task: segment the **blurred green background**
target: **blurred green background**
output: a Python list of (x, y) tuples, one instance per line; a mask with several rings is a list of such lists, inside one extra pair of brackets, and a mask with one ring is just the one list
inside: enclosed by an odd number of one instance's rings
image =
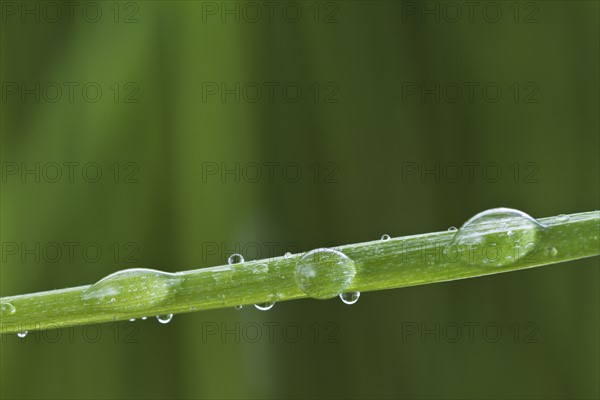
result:
[[(595, 1), (478, 2), (472, 9), (462, 3), (371, 1), (230, 2), (164, 1), (51, 3), (2, 1), (1, 48), (1, 296), (6, 296), (91, 283), (116, 270), (138, 266), (173, 271), (225, 264), (230, 253), (241, 252), (250, 260), (321, 247), (447, 229), (490, 207), (515, 207), (537, 217), (599, 209), (599, 3)], [(597, 257), (528, 271), (398, 290), (364, 293), (357, 305), (311, 300), (280, 303), (267, 313), (250, 307), (177, 315), (168, 326), (149, 320), (29, 334), (25, 339), (1, 336), (1, 399), (232, 398), (571, 398), (599, 398), (599, 262)]]

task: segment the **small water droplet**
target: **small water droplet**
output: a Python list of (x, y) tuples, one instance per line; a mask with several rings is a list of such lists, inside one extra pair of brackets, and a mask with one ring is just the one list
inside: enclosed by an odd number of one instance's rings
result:
[(147, 320), (147, 317), (143, 317), (140, 319), (144, 320)]
[(128, 320), (131, 322), (137, 321), (135, 320), (137, 319), (133, 318)]
[(238, 306), (234, 306), (234, 310), (241, 310), (243, 307), (243, 305), (236, 305)]
[(28, 331), (24, 330), (26, 331), (18, 332), (17, 335), (19, 338), (24, 338), (28, 335)]
[(275, 304), (275, 302), (267, 302), (263, 303), (255, 304), (255, 308), (262, 311), (267, 311), (273, 308)]
[(173, 318), (173, 314), (168, 314), (164, 315), (160, 315), (155, 318), (162, 324), (166, 324), (169, 323), (172, 319)]
[(292, 257), (292, 253), (291, 252), (287, 252), (284, 254), (284, 258), (286, 259), (290, 259)]
[(5, 302), (7, 303), (2, 303), (0, 306), (0, 316), (1, 318), (5, 318), (16, 313), (16, 309), (11, 303)]
[(458, 257), (453, 256), (451, 260), (484, 266), (489, 265), (498, 267), (512, 264), (537, 248), (538, 233), (546, 228), (529, 215), (521, 211), (508, 208), (495, 208), (480, 213), (471, 218), (458, 230), (451, 244), (457, 252)]
[(546, 254), (553, 257), (557, 255), (558, 253), (558, 252), (557, 248), (552, 246), (553, 247), (548, 247), (546, 250)]
[(110, 301), (112, 303), (116, 302), (116, 299), (115, 298), (111, 298)]
[(353, 292), (348, 292), (340, 294), (339, 296), (343, 303), (350, 305), (354, 304), (359, 300), (361, 293), (357, 291)]
[(557, 216), (555, 220), (558, 222), (565, 222), (570, 220), (570, 216), (563, 214), (561, 214)]
[(330, 299), (345, 291), (350, 285), (356, 273), (355, 262), (343, 253), (334, 249), (324, 248), (319, 248), (311, 251), (302, 256), (298, 262), (295, 269), (295, 280), (301, 290), (308, 296), (318, 299)]
[(230, 255), (228, 259), (228, 264), (231, 265), (245, 262), (244, 258), (241, 254), (235, 253), (231, 255)]
[(382, 235), (381, 239), (382, 241), (386, 241), (390, 240), (390, 236), (387, 234), (383, 234), (385, 235)]
[(454, 226), (450, 226), (448, 229), (448, 231), (453, 232), (457, 231), (458, 229), (458, 228)]

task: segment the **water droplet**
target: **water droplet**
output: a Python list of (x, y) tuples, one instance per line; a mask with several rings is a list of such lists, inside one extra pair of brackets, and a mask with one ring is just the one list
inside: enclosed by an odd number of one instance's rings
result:
[(147, 320), (147, 317), (143, 317), (140, 319), (144, 320)]
[(160, 322), (162, 324), (166, 324), (170, 322), (172, 320), (173, 316), (173, 314), (167, 314), (165, 315), (160, 315), (156, 317), (159, 323)]
[(135, 320), (137, 319), (133, 318), (128, 320), (131, 322), (137, 321)]
[(550, 247), (546, 248), (546, 254), (553, 257), (557, 255), (558, 253), (558, 249), (557, 251), (556, 247), (551, 246), (553, 247)]
[(570, 216), (564, 214), (560, 214), (554, 219), (558, 222), (566, 222), (570, 220)]
[(350, 285), (356, 273), (355, 262), (343, 253), (334, 249), (324, 248), (319, 248), (311, 251), (302, 256), (298, 262), (295, 269), (295, 276), (296, 282), (301, 290), (309, 296), (318, 299), (330, 299), (345, 291)]
[(387, 234), (383, 234), (385, 235), (382, 235), (381, 239), (382, 241), (386, 241), (390, 240), (390, 236)]
[(495, 267), (510, 265), (533, 251), (537, 248), (538, 235), (545, 227), (527, 214), (518, 210), (507, 208), (496, 208), (479, 213), (467, 221), (457, 232), (451, 244), (459, 253), (452, 257), (452, 261), (466, 262), (475, 265), (485, 266), (490, 265)]
[(135, 268), (117, 272), (102, 279), (85, 290), (82, 296), (84, 300), (90, 301), (92, 306), (107, 310), (124, 309), (131, 311), (137, 309), (144, 309), (150, 306), (154, 306), (166, 301), (181, 282), (181, 278), (175, 274), (149, 269)]
[(16, 313), (16, 308), (10, 303), (7, 302), (0, 304), (0, 317), (4, 319), (5, 318)]
[(257, 310), (265, 311), (269, 310), (273, 308), (275, 304), (275, 302), (267, 302), (263, 303), (255, 304), (255, 308), (259, 309)]
[(354, 304), (359, 300), (361, 293), (357, 291), (353, 292), (348, 292), (340, 294), (339, 296), (343, 303), (350, 305)]
[(454, 226), (450, 226), (448, 229), (448, 231), (453, 232), (455, 232), (459, 229)]
[(284, 258), (286, 259), (290, 259), (292, 257), (292, 253), (291, 252), (287, 252), (284, 254)]
[(240, 310), (244, 307), (241, 305), (236, 305), (238, 306), (234, 306), (234, 310)]
[(245, 262), (244, 257), (240, 254), (236, 253), (231, 255), (230, 255), (228, 259), (228, 263), (229, 265), (241, 263)]
[(18, 332), (17, 335), (19, 338), (24, 338), (28, 335), (28, 331), (24, 330), (26, 331)]

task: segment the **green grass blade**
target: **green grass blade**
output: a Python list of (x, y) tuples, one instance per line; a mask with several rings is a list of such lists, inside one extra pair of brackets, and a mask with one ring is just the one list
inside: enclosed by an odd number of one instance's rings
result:
[(600, 211), (587, 212), (535, 220), (523, 213), (508, 209), (494, 209), (477, 215), (459, 229), (341, 246), (335, 249), (174, 273), (145, 269), (131, 269), (117, 272), (92, 285), (0, 298), (1, 314), (0, 331), (4, 334), (130, 319), (244, 305), (276, 302), (310, 297), (331, 298), (341, 293), (373, 291), (468, 278), (523, 269), (600, 255)]

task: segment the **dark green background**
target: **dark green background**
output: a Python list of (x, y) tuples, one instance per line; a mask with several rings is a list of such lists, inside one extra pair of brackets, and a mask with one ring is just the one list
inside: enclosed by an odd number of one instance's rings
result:
[[(173, 271), (225, 264), (230, 248), (257, 249), (259, 258), (278, 256), (286, 251), (373, 240), (385, 233), (396, 236), (448, 229), (485, 209), (501, 206), (518, 208), (536, 217), (599, 209), (599, 2), (593, 1), (481, 2), (470, 23), (466, 14), (459, 22), (402, 14), (408, 3), (388, 1), (345, 1), (315, 4), (321, 12), (315, 23), (313, 2), (296, 2), (304, 14), (297, 24), (284, 20), (279, 6), (271, 23), (265, 13), (258, 22), (203, 14), (203, 1), (119, 3), (116, 24), (113, 2), (99, 2), (104, 14), (97, 23), (86, 22), (77, 11), (73, 21), (52, 22), (2, 13), (0, 73), (5, 97), (8, 83), (96, 82), (104, 89), (100, 102), (87, 103), (76, 89), (73, 103), (64, 95), (57, 103), (8, 95), (1, 103), (1, 156), (4, 169), (13, 164), (97, 162), (104, 174), (98, 183), (88, 183), (77, 173), (73, 182), (4, 176), (1, 190), (2, 296), (87, 284), (119, 269), (137, 266)], [(336, 301), (305, 300), (278, 304), (268, 313), (250, 307), (177, 315), (168, 326), (153, 320), (31, 334), (23, 342), (14, 335), (1, 337), (1, 398), (171, 398), (599, 398), (599, 290), (598, 257), (528, 271), (398, 290), (366, 293), (351, 307)], [(300, 101), (292, 103), (277, 95), (271, 103), (265, 95), (256, 103), (213, 96), (203, 101), (203, 83), (296, 82), (304, 91)], [(207, 162), (247, 165), (275, 162), (300, 164), (303, 177), (295, 183), (276, 175), (274, 181), (201, 175)], [(55, 242), (96, 243), (103, 251), (100, 262), (88, 262), (76, 251), (73, 263), (64, 255), (55, 262), (5, 253), (7, 243), (43, 246)], [(502, 175), (496, 183), (482, 177), (479, 167), (473, 181), (402, 175), (407, 163), (446, 166), (468, 162), (500, 164)], [(471, 103), (465, 93), (457, 102), (402, 96), (405, 82), (480, 84)], [(465, 330), (456, 344), (449, 340), (451, 326), (470, 324), (501, 326), (501, 338), (493, 344), (477, 329), (471, 344)], [(264, 336), (254, 344), (242, 333), (239, 344), (233, 336), (207, 335), (208, 326), (234, 328), (238, 322), (241, 330), (259, 325)], [(316, 82), (338, 88), (334, 102), (313, 101), (311, 87)], [(442, 333), (438, 343), (433, 335), (401, 337), (409, 324), (423, 324)], [(492, 81), (504, 90), (496, 103), (482, 97), (480, 87)], [(300, 327), (303, 335), (296, 344), (282, 336), (280, 327), (288, 322)], [(534, 97), (514, 99), (513, 84), (539, 89)], [(497, 23), (485, 21), (483, 7), (499, 7), (503, 14)], [(126, 82), (137, 84), (136, 103), (123, 103)], [(135, 183), (123, 183), (129, 163), (136, 163)], [(265, 323), (279, 323), (272, 344)], [(109, 87), (116, 81), (122, 90), (117, 103)], [(314, 165), (334, 175), (315, 179)], [(134, 10), (137, 23), (124, 23), (123, 18)], [(113, 163), (119, 163), (119, 183), (114, 183)], [(133, 262), (124, 258), (130, 249), (136, 250)], [(329, 24), (323, 21), (326, 12), (335, 12)], [(220, 254), (205, 251), (216, 244)], [(121, 251), (113, 260), (115, 241)]]

